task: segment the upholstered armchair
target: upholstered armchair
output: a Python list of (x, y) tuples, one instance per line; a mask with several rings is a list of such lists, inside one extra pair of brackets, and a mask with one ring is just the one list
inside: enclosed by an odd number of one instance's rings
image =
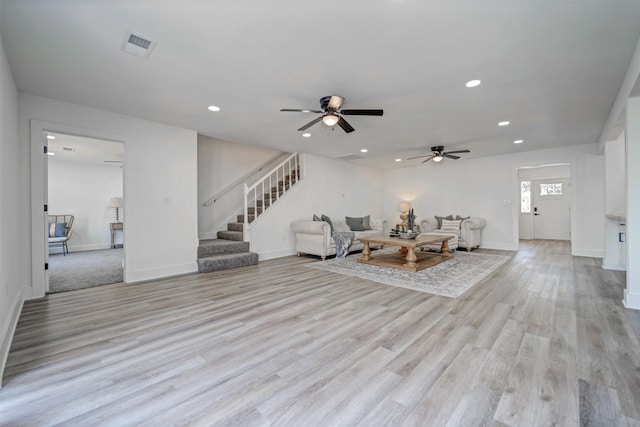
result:
[(458, 246), (467, 249), (467, 251), (471, 251), (471, 249), (480, 247), (482, 240), (482, 231), (486, 225), (486, 221), (482, 218), (476, 217), (471, 217), (461, 220), (459, 230), (453, 230), (449, 228), (442, 229), (442, 224), (434, 217), (424, 219), (420, 222), (421, 232), (426, 233), (434, 232), (439, 233), (456, 234), (458, 237)]

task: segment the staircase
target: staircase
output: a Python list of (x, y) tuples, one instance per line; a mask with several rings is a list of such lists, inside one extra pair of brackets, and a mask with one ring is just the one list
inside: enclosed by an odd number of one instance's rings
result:
[(294, 185), (300, 180), (299, 154), (292, 155), (250, 187), (245, 185), (245, 198), (243, 214), (237, 215), (236, 222), (228, 222), (226, 231), (217, 231), (217, 239), (201, 240), (198, 249), (198, 271), (202, 273), (217, 271), (258, 264), (258, 254), (250, 252), (250, 242), (245, 241), (245, 230), (249, 230), (252, 224), (273, 205)]

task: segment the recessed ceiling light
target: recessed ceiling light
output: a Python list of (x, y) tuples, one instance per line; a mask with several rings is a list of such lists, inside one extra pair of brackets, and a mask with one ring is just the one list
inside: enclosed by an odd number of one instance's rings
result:
[(308, 138), (312, 135), (309, 133), (303, 133), (302, 136), (306, 138)]
[(514, 140), (513, 143), (516, 144), (520, 144), (524, 142), (522, 139), (518, 139), (520, 140)]
[(465, 85), (467, 86), (465, 87), (471, 88), (479, 86), (481, 83), (481, 81), (479, 80), (470, 80), (472, 81), (468, 81)]
[(396, 157), (395, 162), (400, 162), (403, 160), (401, 158), (397, 158)]
[(302, 109), (304, 110), (301, 110), (301, 112), (306, 113), (310, 113), (311, 111), (306, 109)]
[(502, 121), (498, 123), (498, 126), (506, 126), (510, 124), (510, 122), (508, 121)]
[(368, 149), (364, 148), (360, 150), (363, 154), (364, 153), (368, 152)]
[(47, 135), (46, 137), (47, 139), (54, 140), (56, 137), (53, 135)]
[(46, 153), (50, 156), (55, 156), (55, 153), (54, 152), (50, 152), (50, 151)]
[(211, 111), (215, 111), (214, 112), (220, 111), (220, 107), (212, 105), (207, 108)]

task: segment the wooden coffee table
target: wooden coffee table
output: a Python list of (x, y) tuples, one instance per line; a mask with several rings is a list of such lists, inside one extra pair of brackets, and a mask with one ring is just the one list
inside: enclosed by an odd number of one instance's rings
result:
[[(379, 266), (395, 268), (415, 272), (428, 268), (450, 259), (453, 255), (449, 253), (448, 241), (453, 237), (452, 235), (432, 234), (421, 234), (414, 239), (405, 239), (393, 237), (361, 237), (357, 239), (365, 245), (362, 252), (362, 257), (357, 259), (357, 262)], [(370, 245), (372, 243), (387, 246), (400, 246), (399, 252), (376, 255), (375, 258), (371, 256)], [(415, 249), (425, 245), (431, 244), (441, 242), (441, 253), (435, 253), (423, 252), (416, 254)]]

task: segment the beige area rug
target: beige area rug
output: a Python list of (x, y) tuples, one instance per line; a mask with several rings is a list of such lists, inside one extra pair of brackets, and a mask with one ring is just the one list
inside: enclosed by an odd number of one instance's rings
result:
[[(361, 278), (385, 284), (453, 298), (459, 297), (472, 287), (490, 276), (502, 265), (512, 258), (511, 256), (461, 251), (456, 251), (454, 257), (444, 262), (416, 273), (403, 270), (358, 263), (356, 259), (363, 256), (359, 253), (350, 255), (345, 258), (337, 258), (306, 264), (309, 267)], [(397, 251), (397, 248), (387, 248), (382, 251)], [(376, 251), (371, 253), (374, 258), (379, 251)]]

